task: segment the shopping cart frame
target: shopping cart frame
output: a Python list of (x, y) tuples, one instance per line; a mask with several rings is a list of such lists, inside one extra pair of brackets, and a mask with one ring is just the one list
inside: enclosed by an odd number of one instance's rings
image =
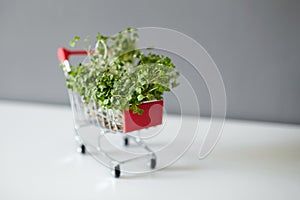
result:
[[(151, 171), (155, 169), (157, 164), (157, 156), (153, 150), (149, 147), (139, 135), (135, 136), (125, 134), (120, 124), (120, 120), (116, 120), (114, 113), (111, 109), (100, 108), (94, 103), (85, 104), (84, 101), (80, 95), (68, 88), (68, 93), (73, 115), (74, 125), (75, 140), (77, 144), (77, 151), (82, 154), (89, 153), (87, 149), (86, 145), (80, 136), (79, 131), (82, 128), (88, 126), (94, 126), (99, 127), (99, 132), (97, 149), (98, 153), (100, 153), (104, 156), (109, 160), (109, 165), (115, 178), (119, 178), (121, 174), (121, 165), (141, 159), (148, 157)], [(101, 143), (102, 138), (107, 134), (123, 134), (123, 143), (125, 147), (130, 145), (130, 141), (134, 141), (138, 146), (145, 149), (147, 153), (142, 155), (137, 156), (129, 159), (123, 160), (118, 160), (114, 158), (107, 152), (102, 148)], [(63, 68), (65, 77), (68, 78), (68, 73), (71, 69), (70, 68), (70, 64), (69, 57), (75, 55), (88, 55), (89, 52), (85, 51), (71, 51), (64, 48), (58, 48), (58, 58), (61, 63), (63, 63)], [(162, 100), (154, 102), (147, 102), (151, 104), (156, 103), (163, 105)]]

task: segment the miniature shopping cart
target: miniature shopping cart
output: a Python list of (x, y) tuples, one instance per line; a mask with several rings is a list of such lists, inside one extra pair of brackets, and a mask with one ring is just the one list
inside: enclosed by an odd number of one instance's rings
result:
[[(78, 151), (83, 154), (90, 153), (83, 138), (79, 135), (79, 129), (89, 126), (97, 127), (99, 133), (96, 140), (99, 141), (107, 134), (123, 134), (123, 142), (124, 146), (128, 146), (131, 143), (128, 141), (134, 141), (136, 145), (146, 150), (146, 154), (136, 156), (136, 157), (125, 160), (118, 160), (114, 158), (107, 152), (102, 147), (100, 142), (96, 143), (96, 147), (97, 152), (103, 155), (108, 161), (108, 165), (112, 170), (114, 177), (118, 178), (121, 174), (121, 164), (136, 161), (145, 158), (149, 161), (149, 166), (150, 170), (155, 169), (157, 162), (157, 157), (154, 151), (150, 148), (147, 145), (140, 136), (133, 136), (125, 133), (132, 132), (162, 124), (163, 106), (163, 100), (157, 100), (143, 103), (138, 107), (144, 110), (143, 115), (134, 114), (132, 110), (116, 111), (116, 110), (99, 107), (96, 103), (92, 103), (86, 104), (81, 96), (76, 92), (69, 89), (68, 91), (72, 110), (74, 119), (74, 126), (75, 138), (78, 144)], [(68, 76), (68, 72), (70, 69), (69, 56), (74, 55), (87, 55), (87, 51), (70, 51), (63, 48), (58, 48), (58, 55), (59, 61), (63, 63), (66, 79)]]

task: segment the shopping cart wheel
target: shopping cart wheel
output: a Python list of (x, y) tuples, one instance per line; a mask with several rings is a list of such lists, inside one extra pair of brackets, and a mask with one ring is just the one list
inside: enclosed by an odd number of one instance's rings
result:
[(115, 178), (119, 178), (121, 174), (120, 165), (119, 164), (115, 166), (114, 167), (113, 171), (112, 171)]
[(155, 169), (156, 165), (156, 158), (151, 158), (150, 163), (150, 167), (151, 169)]
[(82, 144), (78, 147), (77, 151), (82, 154), (85, 154), (86, 153), (86, 149), (85, 145)]
[(129, 146), (129, 139), (130, 138), (126, 137), (124, 139), (124, 146)]

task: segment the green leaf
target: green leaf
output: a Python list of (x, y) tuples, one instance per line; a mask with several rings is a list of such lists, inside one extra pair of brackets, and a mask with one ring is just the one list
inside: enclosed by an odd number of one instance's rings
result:
[(180, 84), (178, 83), (174, 81), (174, 82), (171, 83), (172, 88), (176, 87)]
[(125, 110), (128, 111), (130, 110), (130, 105), (128, 103), (125, 107)]
[(109, 102), (108, 98), (107, 100), (106, 98), (103, 102), (104, 105), (107, 105)]
[(142, 90), (141, 88), (136, 88), (136, 92), (139, 94), (141, 94)]
[(145, 111), (141, 109), (137, 109), (137, 113), (140, 115)]
[(77, 42), (81, 39), (80, 38), (79, 36), (75, 36), (74, 39), (75, 42)]
[(70, 41), (69, 44), (70, 47), (75, 47), (76, 43), (74, 41)]
[(137, 96), (138, 101), (142, 101), (144, 98), (144, 96), (140, 94), (140, 95)]

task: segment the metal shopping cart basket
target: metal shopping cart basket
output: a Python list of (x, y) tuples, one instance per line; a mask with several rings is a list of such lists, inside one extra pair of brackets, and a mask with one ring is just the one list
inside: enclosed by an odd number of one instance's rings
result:
[[(75, 138), (78, 144), (78, 151), (83, 154), (87, 153), (91, 153), (83, 137), (79, 134), (79, 130), (84, 127), (92, 126), (97, 128), (99, 133), (95, 141), (97, 141), (93, 146), (97, 147), (93, 151), (103, 156), (107, 161), (105, 165), (112, 169), (114, 177), (118, 178), (121, 174), (121, 165), (129, 162), (133, 162), (145, 158), (149, 163), (149, 168), (154, 170), (157, 163), (157, 157), (154, 151), (138, 136), (133, 136), (126, 133), (143, 129), (162, 124), (163, 106), (163, 100), (152, 101), (144, 103), (138, 106), (144, 110), (143, 115), (134, 114), (132, 110), (126, 111), (125, 109), (123, 112), (99, 107), (94, 103), (85, 104), (83, 98), (78, 94), (70, 89), (68, 91), (74, 119), (74, 126)], [(101, 145), (101, 139), (108, 134), (123, 134), (123, 145), (128, 147), (130, 141), (134, 141), (135, 145), (146, 150), (147, 154), (142, 154), (129, 159), (119, 160), (110, 155)], [(63, 64), (66, 71), (70, 67), (69, 58), (72, 55), (87, 55), (87, 51), (70, 51), (64, 48), (58, 48), (58, 58)], [(68, 73), (64, 73), (67, 79)]]

